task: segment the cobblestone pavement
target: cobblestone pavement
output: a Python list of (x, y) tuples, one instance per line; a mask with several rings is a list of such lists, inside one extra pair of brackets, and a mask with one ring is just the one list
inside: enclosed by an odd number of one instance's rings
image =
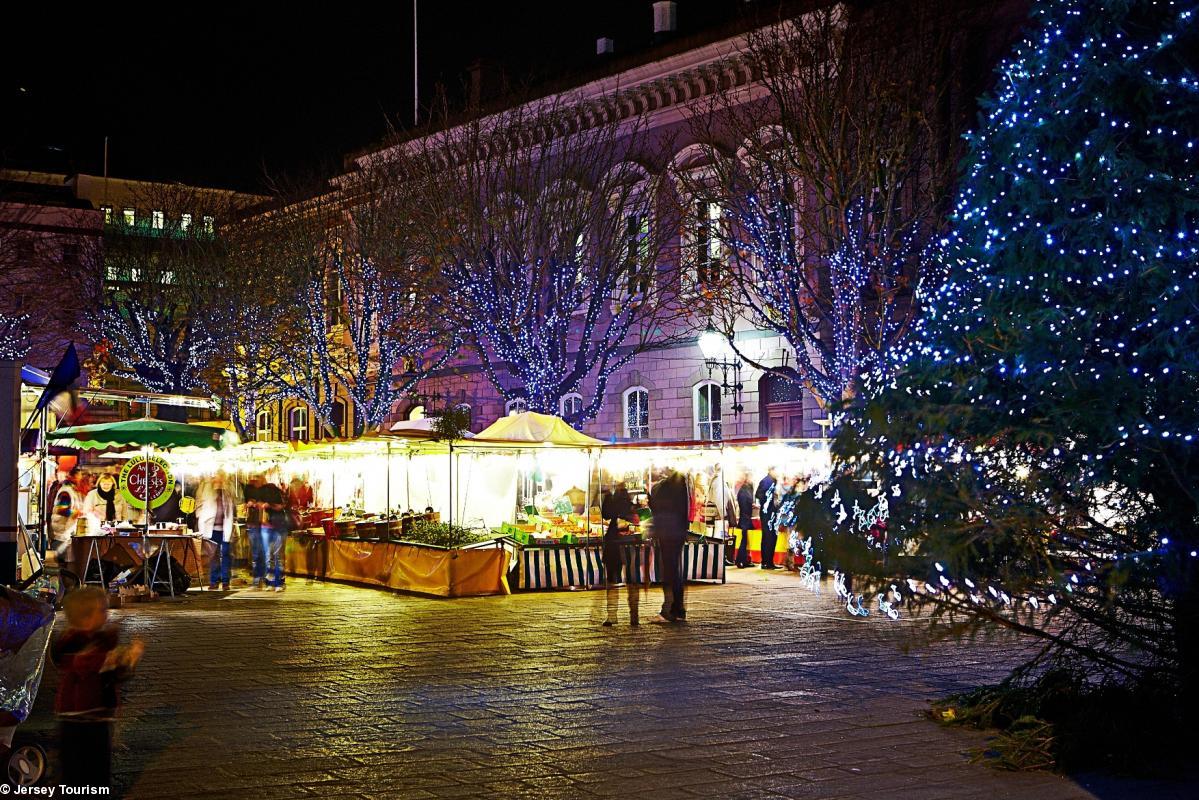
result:
[[(128, 634), (141, 634), (150, 647), (127, 691), (114, 763), (119, 789), (132, 798), (446, 798), (457, 797), (586, 798), (622, 797), (683, 798), (1071, 798), (1148, 796), (1144, 785), (1087, 784), (1048, 774), (1003, 773), (969, 763), (969, 751), (985, 739), (975, 732), (941, 728), (919, 716), (930, 698), (1000, 677), (1013, 658), (1012, 642), (938, 643), (903, 651), (916, 622), (847, 618), (827, 592), (818, 596), (799, 588), (791, 576), (738, 573), (728, 585), (689, 588), (690, 625), (627, 627), (602, 627), (602, 592), (544, 593), (446, 601), (293, 580), (285, 593), (205, 594), (113, 612)], [(28, 731), (49, 738), (55, 674), (51, 666)], [(661, 595), (655, 589), (642, 606), (645, 618)]]

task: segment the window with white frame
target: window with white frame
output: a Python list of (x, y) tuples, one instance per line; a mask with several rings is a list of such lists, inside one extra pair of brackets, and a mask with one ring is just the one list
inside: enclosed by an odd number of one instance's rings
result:
[(113, 222), (113, 207), (109, 205), (100, 206), (103, 214), (103, 221), (105, 225), (111, 225)]
[(204, 215), (202, 218), (202, 229), (205, 234), (211, 234), (214, 232), (215, 222), (214, 217), (210, 215)]
[(270, 440), (272, 431), (272, 415), (270, 409), (262, 409), (256, 413), (255, 428), (255, 439), (258, 441), (265, 441)]
[(526, 398), (519, 397), (508, 401), (505, 405), (505, 415), (512, 415), (525, 412), (528, 410)]
[(632, 439), (649, 439), (649, 394), (646, 388), (638, 386), (626, 390), (623, 395), (624, 425), (625, 438)]
[(124, 225), (131, 227), (136, 224), (136, 209), (127, 207), (123, 209), (122, 218)]
[(560, 416), (564, 419), (571, 420), (576, 426), (579, 422), (576, 418), (581, 413), (583, 404), (582, 397), (580, 393), (570, 393), (561, 398), (560, 403)]
[(722, 437), (721, 408), (722, 389), (719, 384), (712, 382), (703, 382), (695, 386), (693, 396), (694, 427), (695, 439), (705, 441), (720, 441)]
[(180, 227), (181, 231), (186, 232), (191, 228), (193, 220), (192, 213), (182, 213), (180, 219)]
[(151, 227), (156, 230), (162, 230), (165, 226), (165, 213), (161, 210), (152, 210), (151, 215)]
[(290, 441), (299, 442), (307, 442), (309, 438), (309, 413), (307, 407), (301, 406), (290, 409), (288, 423), (288, 437)]

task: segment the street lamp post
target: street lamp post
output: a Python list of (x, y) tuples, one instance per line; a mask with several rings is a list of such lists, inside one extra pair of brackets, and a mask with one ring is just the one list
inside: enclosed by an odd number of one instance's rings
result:
[(710, 380), (716, 370), (720, 370), (721, 376), (720, 386), (723, 394), (733, 396), (732, 412), (738, 418), (744, 410), (742, 399), (743, 384), (741, 378), (742, 362), (737, 358), (725, 336), (710, 327), (698, 337), (698, 345), (704, 357)]

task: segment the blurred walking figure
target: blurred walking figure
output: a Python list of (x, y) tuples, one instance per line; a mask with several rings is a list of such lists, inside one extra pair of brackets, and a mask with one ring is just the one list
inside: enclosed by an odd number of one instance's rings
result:
[(223, 471), (219, 471), (213, 476), (203, 481), (196, 491), (196, 514), (198, 526), (201, 535), (213, 541), (218, 550), (211, 563), (209, 590), (221, 589), (228, 591), (230, 587), (231, 548), (236, 508), (236, 495), (232, 483)]
[(51, 644), (51, 659), (60, 672), (55, 708), (60, 724), (60, 754), (63, 784), (72, 787), (106, 787), (110, 785), (111, 759), (111, 728), (119, 703), (118, 684), (127, 678), (142, 655), (144, 644), (137, 638), (129, 645), (120, 645), (118, 629), (107, 625), (108, 595), (98, 587), (88, 586), (69, 592), (62, 601), (67, 629)]
[(283, 564), (284, 547), (289, 526), (285, 497), (280, 487), (273, 483), (264, 482), (258, 493), (258, 500), (265, 514), (261, 529), (263, 553), (263, 574), (265, 582), (277, 592), (284, 591)]
[(759, 514), (762, 528), (761, 541), (761, 568), (769, 570), (777, 569), (774, 563), (774, 556), (777, 538), (776, 518), (778, 507), (778, 494), (776, 490), (778, 481), (778, 468), (771, 465), (766, 476), (759, 482), (755, 495), (759, 508)]
[(71, 543), (77, 522), (83, 510), (83, 495), (80, 490), (82, 472), (77, 466), (68, 471), (66, 479), (54, 490), (50, 526), (56, 553), (57, 564), (70, 567)]
[(607, 615), (603, 625), (608, 626), (615, 625), (619, 600), (619, 585), (623, 579), (627, 586), (630, 624), (635, 626), (639, 624), (639, 576), (633, 573), (632, 566), (626, 563), (620, 540), (620, 527), (622, 522), (635, 523), (638, 519), (634, 512), (633, 503), (624, 482), (619, 482), (614, 492), (605, 496), (601, 508), (601, 517), (609, 521), (604, 537), (603, 548), (603, 558), (607, 599)]
[(266, 520), (267, 511), (260, 497), (265, 485), (265, 478), (260, 472), (251, 476), (244, 492), (246, 511), (246, 533), (250, 547), (252, 584), (254, 589), (261, 589), (264, 581), (265, 567), (264, 540), (262, 530)]
[(690, 499), (686, 477), (673, 469), (663, 480), (653, 487), (650, 499), (650, 507), (653, 517), (654, 535), (658, 542), (663, 586), (664, 600), (658, 622), (680, 622), (686, 619), (682, 565), (682, 555), (687, 533)]

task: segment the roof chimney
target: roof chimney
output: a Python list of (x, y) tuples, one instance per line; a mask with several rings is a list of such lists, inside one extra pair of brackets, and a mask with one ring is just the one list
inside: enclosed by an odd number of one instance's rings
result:
[(614, 40), (609, 37), (601, 37), (596, 39), (596, 55), (610, 55), (614, 53)]
[(663, 38), (676, 32), (678, 24), (678, 3), (671, 0), (666, 0), (653, 3), (654, 25), (654, 33), (656, 38)]

